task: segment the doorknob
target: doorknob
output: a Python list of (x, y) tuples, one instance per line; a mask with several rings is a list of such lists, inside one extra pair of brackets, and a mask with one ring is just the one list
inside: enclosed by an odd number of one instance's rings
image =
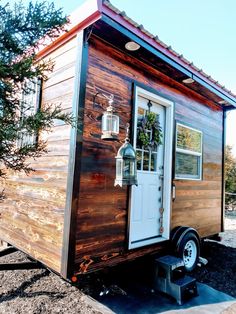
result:
[(159, 175), (159, 179), (163, 179), (162, 180), (164, 179), (164, 175)]

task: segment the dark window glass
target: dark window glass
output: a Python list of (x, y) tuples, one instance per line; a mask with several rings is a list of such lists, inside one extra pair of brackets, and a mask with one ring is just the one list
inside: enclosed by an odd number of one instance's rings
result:
[(176, 174), (176, 178), (180, 177), (181, 178), (185, 178), (200, 179), (200, 163), (201, 157), (199, 156), (191, 155), (183, 153), (177, 152), (176, 155), (176, 163), (175, 168)]

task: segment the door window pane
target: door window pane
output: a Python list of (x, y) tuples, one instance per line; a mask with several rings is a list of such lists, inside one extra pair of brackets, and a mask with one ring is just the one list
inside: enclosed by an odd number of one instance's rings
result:
[(138, 148), (142, 149), (142, 142), (140, 140), (138, 134), (139, 136), (139, 128), (141, 128), (142, 122), (142, 120), (145, 115), (145, 109), (139, 107), (138, 110), (137, 125), (137, 133), (136, 144), (136, 148)]
[(145, 109), (139, 107), (138, 110), (138, 120), (140, 118), (141, 119), (145, 114)]
[[(137, 170), (148, 171), (157, 171), (157, 155), (158, 147), (151, 147), (149, 151), (149, 147), (145, 147), (139, 137), (140, 131), (140, 129), (143, 129), (142, 122), (148, 111), (144, 109), (139, 107), (138, 109), (137, 126), (136, 147), (137, 166)], [(146, 130), (147, 140), (149, 142), (151, 142), (152, 136), (152, 130)], [(159, 119), (159, 115), (157, 114), (156, 113), (156, 117), (157, 121)]]
[(137, 164), (137, 170), (142, 170), (142, 151), (140, 150), (136, 150), (136, 154)]
[(149, 170), (153, 171), (157, 171), (157, 153), (152, 153), (151, 156), (151, 169)]
[(144, 152), (143, 165), (143, 170), (148, 171), (149, 169), (149, 152)]

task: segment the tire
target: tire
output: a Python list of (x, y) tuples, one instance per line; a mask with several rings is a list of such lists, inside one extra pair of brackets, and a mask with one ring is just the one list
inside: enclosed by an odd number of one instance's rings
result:
[(178, 245), (176, 249), (177, 256), (178, 256), (183, 259), (184, 264), (186, 272), (191, 272), (196, 266), (198, 262), (200, 253), (200, 245), (199, 240), (195, 233), (190, 231), (183, 236), (183, 237), (179, 239), (179, 241)]

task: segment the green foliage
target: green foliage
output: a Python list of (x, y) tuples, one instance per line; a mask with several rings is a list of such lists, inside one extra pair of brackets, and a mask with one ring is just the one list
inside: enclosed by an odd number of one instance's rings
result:
[(192, 151), (201, 153), (202, 149), (202, 137), (201, 132), (198, 131), (179, 124), (177, 124), (177, 146), (178, 148)]
[(236, 157), (233, 156), (232, 151), (232, 147), (231, 147), (227, 145), (226, 149), (225, 162), (225, 176), (226, 182), (225, 184), (226, 196), (225, 198), (226, 206), (231, 207), (236, 207), (236, 195), (231, 195), (226, 193), (231, 193), (236, 194)]
[(147, 112), (147, 114), (142, 119), (139, 124), (138, 129), (138, 139), (145, 148), (153, 149), (162, 144), (162, 140), (163, 136), (161, 127), (158, 119), (156, 114), (152, 112)]
[[(28, 172), (33, 170), (27, 162), (28, 157), (36, 158), (47, 152), (46, 143), (39, 140), (34, 142), (17, 145), (17, 142), (22, 138), (22, 134), (29, 136), (37, 136), (41, 131), (46, 130), (50, 131), (55, 119), (60, 119), (67, 123), (72, 124), (73, 120), (72, 116), (62, 111), (60, 107), (48, 106), (41, 108), (39, 112), (33, 112), (28, 102), (24, 102), (21, 97), (22, 93), (26, 96), (32, 94), (32, 90), (26, 82), (34, 83), (36, 79), (46, 80), (48, 74), (53, 68), (53, 63), (49, 61), (38, 61), (36, 56), (39, 49), (47, 45), (59, 36), (64, 29), (64, 25), (68, 22), (66, 17), (63, 16), (61, 9), (56, 10), (53, 3), (42, 2), (30, 3), (26, 8), (21, 1), (12, 5), (0, 5), (0, 115), (0, 178), (5, 176), (7, 168), (16, 171), (23, 171)], [(24, 114), (27, 112), (32, 114)]]

